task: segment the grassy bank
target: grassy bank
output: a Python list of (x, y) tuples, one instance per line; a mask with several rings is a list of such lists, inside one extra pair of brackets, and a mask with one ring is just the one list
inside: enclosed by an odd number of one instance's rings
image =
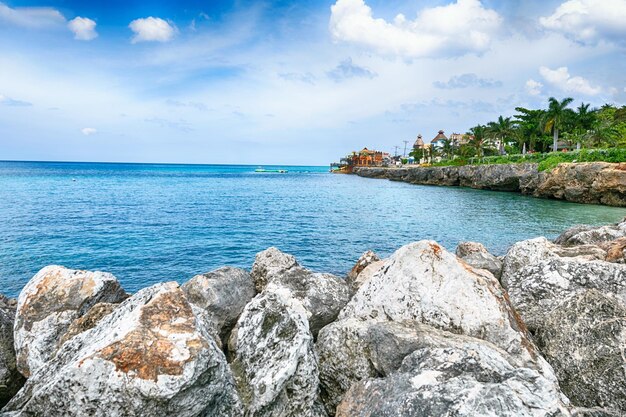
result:
[(545, 153), (527, 154), (519, 154), (496, 156), (465, 158), (458, 157), (452, 160), (446, 160), (432, 164), (432, 166), (452, 166), (475, 165), (501, 164), (522, 163), (539, 163), (539, 171), (549, 170), (564, 162), (614, 162), (612, 163), (626, 162), (626, 148), (614, 148), (612, 149), (583, 149), (578, 151)]

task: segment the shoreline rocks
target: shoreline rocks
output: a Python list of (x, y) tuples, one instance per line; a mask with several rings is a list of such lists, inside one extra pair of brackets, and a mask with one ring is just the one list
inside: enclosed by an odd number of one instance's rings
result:
[(457, 186), (488, 190), (519, 192), (523, 194), (541, 198), (551, 198), (580, 203), (626, 207), (626, 163), (588, 162), (590, 163), (562, 163), (552, 170), (539, 172), (537, 163), (452, 166), (436, 167), (425, 167), (413, 166), (397, 168), (369, 167), (358, 167), (352, 172), (359, 176), (370, 178), (385, 178), (391, 180), (424, 185)]
[[(195, 276), (182, 285), (172, 282), (158, 284), (128, 296), (113, 276), (102, 272), (76, 271), (56, 266), (45, 267), (26, 285), (17, 302), (0, 297), (0, 405), (0, 417), (56, 416), (87, 417), (95, 416), (268, 417), (342, 417), (435, 415), (529, 417), (626, 415), (626, 264), (623, 257), (626, 221), (599, 227), (573, 226), (553, 242), (541, 237), (514, 244), (503, 258), (494, 257), (478, 242), (461, 243), (454, 254), (431, 240), (407, 244), (383, 261), (371, 252), (364, 253), (346, 279), (302, 268), (295, 258), (272, 247), (258, 254), (250, 271), (227, 267)], [(20, 361), (26, 380), (19, 373)]]

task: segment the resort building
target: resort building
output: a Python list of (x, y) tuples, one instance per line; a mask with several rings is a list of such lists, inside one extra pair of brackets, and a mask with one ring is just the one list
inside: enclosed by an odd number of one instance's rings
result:
[(471, 135), (456, 133), (452, 133), (450, 136), (450, 140), (454, 145), (455, 146), (459, 146), (468, 144), (473, 138), (473, 136)]
[(431, 140), (431, 146), (436, 147), (438, 148), (443, 146), (443, 141), (448, 140), (448, 139), (445, 135), (443, 130), (439, 130), (437, 136)]
[(355, 152), (341, 159), (339, 163), (335, 163), (331, 164), (331, 170), (334, 172), (340, 172), (351, 173), (354, 167), (385, 166), (392, 164), (392, 158), (390, 154), (385, 152), (363, 148), (360, 152)]

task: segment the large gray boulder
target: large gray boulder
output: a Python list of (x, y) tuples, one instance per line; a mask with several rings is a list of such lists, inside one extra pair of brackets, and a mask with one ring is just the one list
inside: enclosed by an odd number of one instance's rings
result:
[(214, 271), (195, 276), (181, 287), (190, 302), (205, 310), (209, 315), (211, 323), (215, 324), (215, 331), (220, 341), (227, 342), (230, 333), (245, 306), (256, 294), (255, 286), (249, 273), (241, 268), (223, 267)]
[(604, 293), (614, 295), (624, 302), (626, 301), (626, 265), (598, 260), (599, 257), (603, 257), (596, 246), (586, 245), (571, 247), (564, 247), (554, 244), (543, 238), (537, 238), (515, 243), (505, 256), (503, 274), (501, 280), (503, 285), (507, 290), (512, 303), (530, 329), (535, 330), (541, 327), (543, 319), (555, 308), (568, 298), (586, 289), (595, 289)]
[(460, 242), (456, 250), (456, 255), (475, 268), (489, 270), (495, 277), (499, 279), (501, 275), (503, 265), (500, 259), (488, 252), (485, 246), (480, 243), (474, 242)]
[(506, 352), (487, 342), (469, 338), (451, 340), (447, 347), (429, 347), (418, 349), (405, 358), (399, 371), (385, 378), (364, 380), (352, 386), (337, 409), (337, 417), (392, 416), (396, 417), (411, 416), (508, 417), (545, 417), (568, 416), (567, 399), (560, 393), (556, 384), (534, 369), (515, 367)]
[(255, 284), (257, 292), (262, 292), (272, 277), (279, 275), (292, 268), (300, 266), (294, 256), (285, 253), (274, 247), (270, 247), (256, 255), (254, 263), (251, 270), (251, 276)]
[(617, 239), (626, 237), (626, 218), (619, 223), (611, 225), (596, 226), (580, 225), (574, 226), (564, 232), (555, 239), (555, 243), (560, 245), (571, 246), (587, 244), (591, 244), (598, 245), (604, 243), (610, 242)]
[[(329, 414), (334, 415), (336, 407), (341, 401), (346, 391), (357, 382), (370, 378), (387, 377), (394, 374), (400, 367), (405, 357), (420, 348), (447, 347), (468, 342), (476, 343), (480, 341), (467, 336), (457, 335), (422, 324), (417, 321), (407, 321), (399, 322), (375, 320), (364, 320), (349, 318), (328, 325), (320, 332), (316, 346), (319, 358), (320, 380), (322, 391), (322, 398)], [(509, 358), (513, 366), (523, 366), (523, 362), (513, 356)], [(551, 380), (555, 383), (555, 379), (550, 375)]]
[(626, 415), (626, 307), (612, 296), (603, 294), (596, 290), (588, 290), (574, 295), (548, 313), (543, 321), (543, 326), (536, 331), (537, 343), (547, 361), (553, 366), (563, 391), (574, 405), (590, 408), (603, 408), (616, 415)]
[(346, 305), (351, 295), (350, 289), (344, 280), (331, 274), (321, 273), (315, 273), (299, 265), (292, 256), (283, 253), (274, 248), (271, 248), (258, 254), (252, 269), (252, 276), (257, 284), (257, 289), (261, 287), (263, 292), (277, 292), (288, 291), (288, 296), (300, 301), (306, 310), (311, 332), (316, 337), (320, 329), (336, 319), (341, 309)]
[(230, 371), (225, 357), (210, 334), (208, 319), (203, 311), (190, 303), (177, 283), (170, 282), (156, 285), (138, 292), (97, 323), (96, 327), (81, 333), (64, 343), (55, 357), (31, 375), (25, 386), (9, 403), (4, 410), (8, 416), (24, 417), (33, 416), (69, 416), (76, 417), (99, 416), (175, 416), (184, 417), (209, 416), (241, 416), (241, 408)]
[(73, 321), (80, 317), (96, 304), (100, 302), (117, 303), (125, 299), (127, 295), (115, 277), (109, 273), (74, 270), (55, 265), (43, 268), (28, 282), (19, 295), (14, 330), (18, 370), (27, 378), (48, 362), (55, 354), (59, 341)]
[(247, 305), (231, 335), (229, 349), (233, 358), (231, 365), (236, 379), (238, 390), (245, 407), (245, 416), (317, 417), (325, 415), (319, 399), (319, 384), (317, 362), (313, 347), (313, 339), (308, 326), (307, 313), (302, 304), (287, 293), (275, 292), (264, 292), (256, 297)]
[(413, 350), (426, 346), (440, 346), (445, 338), (440, 332), (458, 334), (488, 341), (507, 352), (515, 366), (537, 370), (543, 377), (556, 383), (556, 379), (551, 368), (539, 355), (523, 323), (508, 301), (507, 295), (495, 277), (488, 271), (474, 268), (432, 241), (421, 241), (404, 246), (386, 260), (381, 270), (363, 284), (339, 315), (339, 320), (323, 328), (318, 335), (317, 348), (319, 357), (322, 394), (327, 410), (332, 414), (348, 388), (364, 378), (383, 376), (393, 373), (402, 359)]
[(528, 335), (524, 324), (509, 303), (506, 293), (492, 274), (485, 270), (473, 268), (433, 241), (421, 241), (406, 245), (396, 251), (385, 263), (383, 270), (364, 284), (341, 312), (339, 318), (380, 319), (394, 321), (414, 320), (441, 329), (490, 341), (508, 352), (533, 363), (538, 355)]
[(16, 364), (16, 356), (14, 348), (13, 329), (16, 305), (16, 300), (9, 299), (0, 293), (0, 408), (10, 400), (21, 387), (25, 381), (22, 375), (18, 372)]

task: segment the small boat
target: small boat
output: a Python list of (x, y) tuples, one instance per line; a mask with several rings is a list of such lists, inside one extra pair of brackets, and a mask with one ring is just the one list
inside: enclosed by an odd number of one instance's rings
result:
[(261, 173), (287, 173), (288, 171), (284, 169), (269, 169), (259, 168), (254, 170), (256, 171), (254, 172)]

